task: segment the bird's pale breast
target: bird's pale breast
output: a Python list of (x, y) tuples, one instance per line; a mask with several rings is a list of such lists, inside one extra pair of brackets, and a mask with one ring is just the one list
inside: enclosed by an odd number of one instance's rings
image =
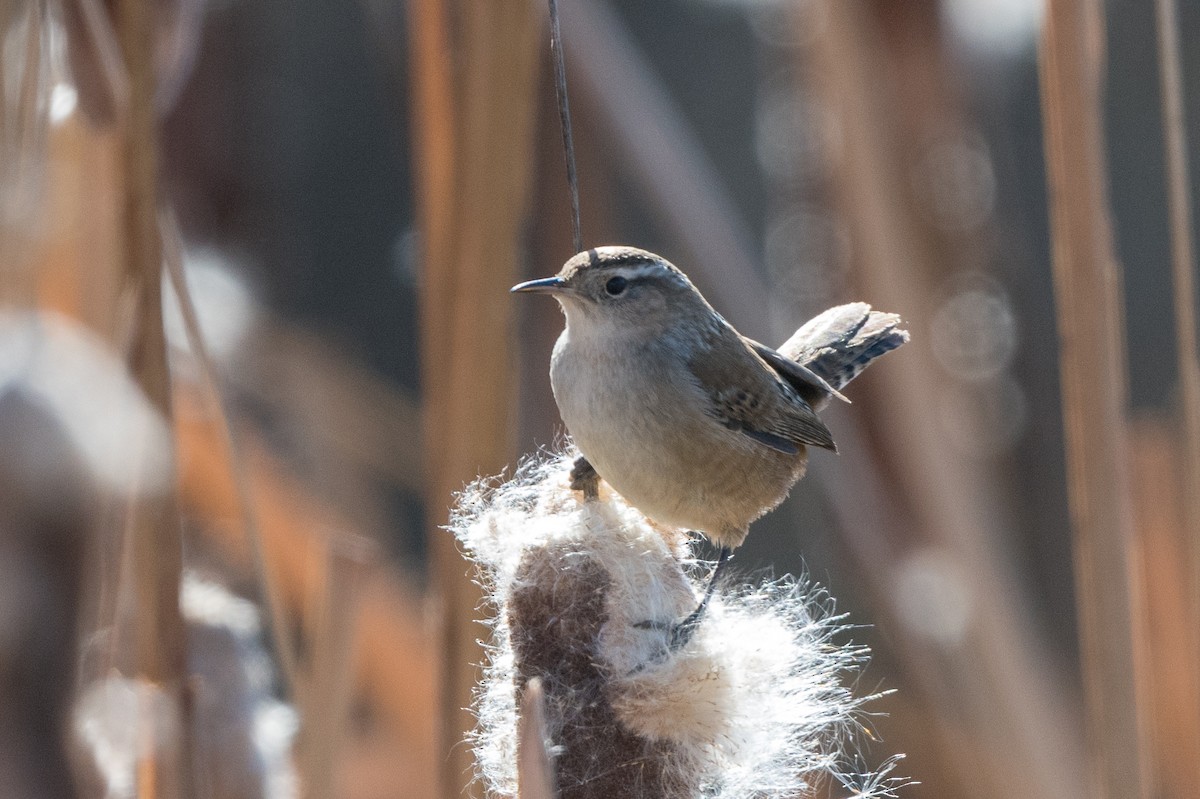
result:
[(571, 339), (569, 329), (558, 339), (551, 365), (552, 388), (565, 424), (579, 448), (603, 478), (628, 501), (655, 521), (703, 532), (720, 545), (740, 545), (749, 523), (776, 506), (804, 471), (804, 447), (796, 456), (778, 452), (721, 423), (707, 411), (712, 403), (688, 368), (686, 359), (663, 342), (642, 343), (635, 347), (588, 348)]

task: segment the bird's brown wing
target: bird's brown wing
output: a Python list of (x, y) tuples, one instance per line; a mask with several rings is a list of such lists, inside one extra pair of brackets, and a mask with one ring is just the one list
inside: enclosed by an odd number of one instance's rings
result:
[(832, 396), (849, 403), (848, 399), (823, 378), (807, 367), (787, 357), (775, 350), (749, 338), (743, 337), (746, 343), (783, 379), (790, 384), (805, 401), (812, 405), (825, 402)]
[(830, 432), (799, 393), (781, 379), (776, 370), (757, 354), (749, 343), (730, 330), (731, 336), (721, 335), (707, 342), (708, 346), (697, 351), (689, 361), (690, 370), (711, 399), (710, 413), (725, 426), (742, 432), (765, 446), (790, 454), (798, 453), (800, 445), (811, 445), (837, 451)]

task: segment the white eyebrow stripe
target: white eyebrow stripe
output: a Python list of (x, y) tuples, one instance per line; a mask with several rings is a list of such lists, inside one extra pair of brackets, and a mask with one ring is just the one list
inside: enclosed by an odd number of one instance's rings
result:
[(671, 272), (661, 265), (653, 263), (645, 263), (626, 266), (619, 266), (611, 267), (611, 271), (629, 281), (653, 275), (664, 276), (668, 276)]

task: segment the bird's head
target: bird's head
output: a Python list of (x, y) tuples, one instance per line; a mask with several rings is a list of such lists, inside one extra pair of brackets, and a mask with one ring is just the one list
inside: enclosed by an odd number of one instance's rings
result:
[(693, 319), (707, 319), (714, 312), (684, 273), (659, 255), (643, 250), (626, 246), (605, 246), (584, 251), (569, 259), (556, 276), (525, 282), (513, 287), (512, 293), (551, 293), (561, 304), (570, 328), (613, 327), (642, 335), (686, 325)]

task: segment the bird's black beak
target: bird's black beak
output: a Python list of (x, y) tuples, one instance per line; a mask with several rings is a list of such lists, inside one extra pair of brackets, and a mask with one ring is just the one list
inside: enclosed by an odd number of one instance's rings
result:
[(557, 293), (567, 290), (567, 282), (559, 276), (533, 280), (521, 283), (509, 289), (511, 293)]

